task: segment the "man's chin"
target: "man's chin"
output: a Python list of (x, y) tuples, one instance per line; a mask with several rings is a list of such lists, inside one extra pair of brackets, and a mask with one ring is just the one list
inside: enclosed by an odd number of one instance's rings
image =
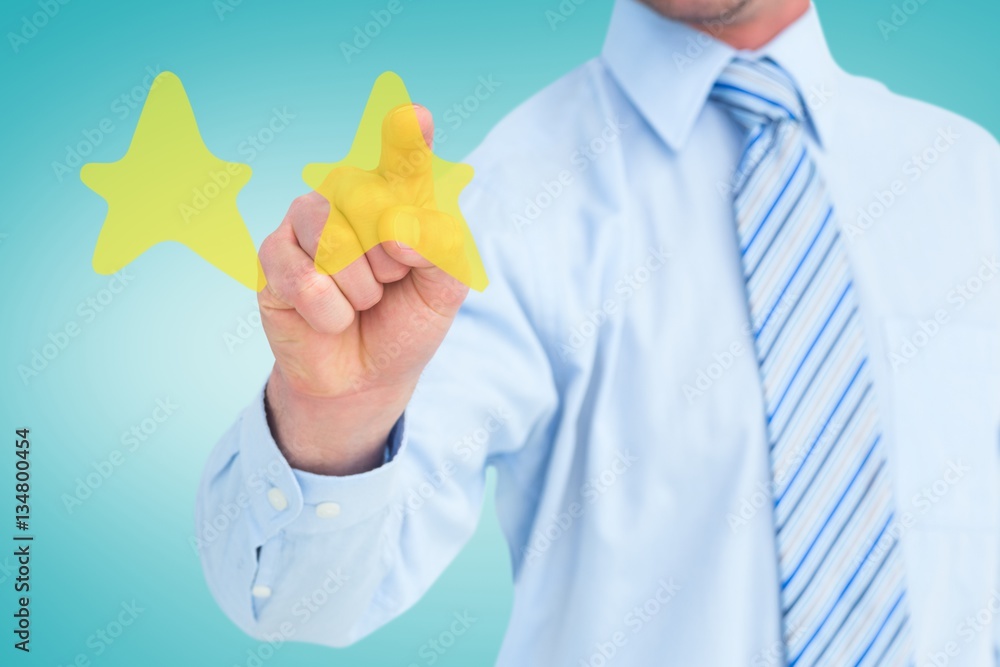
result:
[(755, 0), (639, 0), (662, 15), (676, 21), (692, 24), (709, 24), (719, 22), (730, 22), (741, 19)]

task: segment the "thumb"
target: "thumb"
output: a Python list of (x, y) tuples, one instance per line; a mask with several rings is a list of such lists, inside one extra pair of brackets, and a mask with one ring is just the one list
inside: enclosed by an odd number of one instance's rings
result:
[(453, 217), (441, 211), (413, 206), (395, 206), (387, 209), (379, 219), (379, 239), (387, 254), (392, 258), (409, 267), (424, 280), (436, 282), (456, 281), (467, 284), (471, 284), (471, 272), (467, 252), (467, 242), (465, 230)]

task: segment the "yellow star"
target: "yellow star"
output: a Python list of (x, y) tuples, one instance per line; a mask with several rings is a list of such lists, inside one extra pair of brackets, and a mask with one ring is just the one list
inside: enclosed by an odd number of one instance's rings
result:
[(89, 163), (81, 171), (81, 180), (108, 202), (108, 211), (95, 248), (93, 266), (98, 273), (109, 274), (122, 269), (155, 244), (166, 241), (182, 243), (213, 265), (248, 287), (259, 291), (265, 284), (253, 241), (236, 206), (237, 194), (250, 178), (251, 170), (247, 165), (220, 160), (211, 153), (202, 141), (190, 103), (178, 76), (164, 71), (155, 79), (141, 113), (130, 147), (123, 158), (114, 163)]
[(424, 142), (417, 117), (402, 80), (393, 72), (385, 72), (375, 82), (349, 152), (342, 161), (327, 164), (313, 163), (303, 169), (303, 180), (331, 203), (331, 211), (322, 233), (315, 259), (316, 269), (322, 273), (333, 274), (343, 269), (380, 242), (395, 240), (411, 246), (426, 259), (471, 288), (481, 291), (487, 286), (488, 280), (471, 233), (458, 206), (459, 194), (472, 178), (473, 170), (469, 165), (449, 162), (435, 155)]

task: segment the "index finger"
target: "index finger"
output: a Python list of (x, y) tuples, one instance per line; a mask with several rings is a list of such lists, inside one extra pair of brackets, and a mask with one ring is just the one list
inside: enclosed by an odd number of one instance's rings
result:
[[(417, 105), (403, 105), (392, 110), (383, 121), (380, 160), (377, 172), (386, 179), (392, 187), (403, 183), (413, 189), (415, 193), (432, 196), (433, 190), (431, 149), (434, 127), (430, 112), (424, 107)], [(426, 203), (422, 201), (414, 203)]]

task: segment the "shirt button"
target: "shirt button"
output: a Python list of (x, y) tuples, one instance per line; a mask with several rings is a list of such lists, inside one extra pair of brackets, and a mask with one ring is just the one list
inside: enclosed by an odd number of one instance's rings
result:
[(284, 510), (288, 505), (287, 499), (284, 493), (277, 487), (273, 487), (267, 491), (267, 496), (268, 500), (272, 507), (279, 512)]
[(316, 514), (318, 518), (333, 518), (338, 516), (341, 512), (341, 508), (339, 504), (334, 502), (324, 502), (316, 506)]
[(262, 585), (254, 585), (251, 592), (253, 597), (262, 599), (270, 597), (272, 591), (270, 587)]

